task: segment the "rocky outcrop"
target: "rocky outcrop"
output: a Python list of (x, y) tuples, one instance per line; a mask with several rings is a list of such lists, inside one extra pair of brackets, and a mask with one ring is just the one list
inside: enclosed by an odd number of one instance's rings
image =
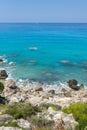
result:
[[(59, 130), (67, 130), (68, 129), (75, 130), (75, 129), (78, 124), (78, 122), (76, 122), (72, 114), (66, 114), (60, 111), (54, 111), (54, 110), (50, 108), (49, 110), (48, 108), (48, 115), (45, 115), (45, 118), (49, 120), (54, 120), (55, 122), (55, 128), (59, 128), (58, 129)], [(54, 129), (56, 130), (58, 130), (56, 129)]]
[(7, 72), (5, 71), (7, 70), (0, 70), (0, 79), (6, 79), (8, 76)]

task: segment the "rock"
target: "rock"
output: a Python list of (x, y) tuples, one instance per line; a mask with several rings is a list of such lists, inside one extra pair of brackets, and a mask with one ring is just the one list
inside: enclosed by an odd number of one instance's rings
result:
[(70, 90), (69, 92), (68, 90), (64, 92), (64, 96), (69, 97), (73, 96), (72, 95)]
[(81, 88), (79, 86), (73, 85), (71, 88), (75, 90), (79, 90)]
[(16, 84), (14, 80), (7, 80), (9, 81), (5, 81), (4, 86), (12, 89), (16, 88)]
[(12, 96), (13, 96), (17, 97), (16, 96), (17, 91), (21, 91), (18, 89), (12, 89), (5, 87), (5, 88), (1, 94), (1, 96), (6, 98), (8, 101), (11, 100), (12, 100)]
[(48, 93), (55, 94), (55, 90), (49, 90)]
[(8, 76), (7, 72), (5, 71), (7, 70), (0, 70), (0, 79), (6, 79)]
[(57, 120), (56, 124), (55, 122), (54, 130), (65, 130), (64, 125), (64, 123), (62, 119), (58, 120)]
[(7, 99), (6, 101), (5, 97), (1, 97), (0, 95), (0, 105), (3, 104), (7, 103)]
[(67, 82), (69, 87), (75, 90), (79, 90), (80, 88), (78, 85), (77, 87), (78, 81), (74, 79), (72, 80), (70, 80)]
[(13, 127), (6, 127), (2, 126), (1, 128), (0, 126), (0, 130), (23, 130), (21, 128)]
[(14, 65), (14, 62), (8, 62), (10, 63), (7, 65), (12, 66)]
[(3, 63), (3, 59), (0, 59), (0, 63)]
[(33, 46), (29, 48), (29, 50), (34, 51), (38, 50), (38, 48), (34, 46)]
[(37, 87), (36, 86), (35, 91), (43, 91), (43, 88), (41, 87)]
[(74, 79), (72, 80), (67, 81), (67, 82), (69, 86), (70, 87), (74, 85), (76, 86), (78, 83), (78, 81)]
[(84, 89), (84, 85), (82, 84), (78, 87), (80, 87), (80, 90)]
[[(78, 124), (78, 122), (76, 122), (72, 114), (65, 114), (64, 112), (60, 111), (56, 111), (52, 110), (52, 108), (48, 109), (48, 115), (46, 112), (45, 118), (48, 120), (54, 120), (56, 126), (64, 126), (60, 128), (65, 128), (65, 130), (71, 129), (69, 130), (75, 130), (75, 129)], [(63, 125), (62, 122), (58, 124), (57, 122), (59, 121), (59, 123), (61, 119), (63, 121)], [(54, 129), (57, 130), (62, 130), (60, 129)], [(59, 125), (60, 124), (62, 125)]]
[(76, 122), (72, 114), (68, 114), (67, 116), (63, 115), (65, 116), (62, 116), (63, 122), (64, 120), (65, 130), (75, 130), (75, 129), (78, 124), (78, 122)]
[(62, 87), (61, 92), (66, 92), (67, 91), (64, 87), (63, 89)]
[(28, 121), (23, 119), (18, 119), (20, 120), (16, 120), (18, 121), (18, 125), (26, 130), (32, 130), (32, 126), (31, 125)]
[(7, 114), (3, 115), (0, 115), (0, 123), (3, 123), (12, 121), (14, 118), (11, 116)]

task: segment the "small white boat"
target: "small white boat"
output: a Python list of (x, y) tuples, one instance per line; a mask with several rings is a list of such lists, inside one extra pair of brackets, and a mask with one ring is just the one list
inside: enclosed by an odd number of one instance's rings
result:
[(33, 46), (34, 47), (30, 47), (29, 50), (38, 50), (38, 48)]

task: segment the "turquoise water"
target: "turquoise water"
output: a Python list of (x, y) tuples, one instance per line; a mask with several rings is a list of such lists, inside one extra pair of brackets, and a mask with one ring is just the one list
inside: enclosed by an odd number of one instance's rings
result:
[[(87, 85), (87, 24), (41, 24), (35, 23), (37, 24), (0, 24), (0, 56), (7, 60), (4, 64), (0, 64), (0, 67), (6, 68), (10, 76), (10, 73), (12, 77), (17, 79), (21, 78), (26, 79), (30, 79), (44, 82), (53, 83), (64, 82), (70, 79), (76, 79), (80, 82), (78, 83), (83, 83)], [(33, 51), (28, 49), (33, 46), (39, 49)], [(14, 66), (8, 66), (9, 62), (14, 62)]]

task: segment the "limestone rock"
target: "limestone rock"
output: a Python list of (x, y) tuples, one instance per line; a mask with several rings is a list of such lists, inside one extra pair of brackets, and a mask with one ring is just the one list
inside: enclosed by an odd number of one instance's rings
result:
[(37, 87), (36, 86), (35, 91), (43, 91), (43, 88), (41, 87)]
[[(55, 111), (51, 109), (48, 109), (48, 115), (45, 116), (45, 118), (49, 120), (50, 119), (50, 120), (54, 120), (57, 127), (58, 125), (61, 126), (61, 128), (63, 128), (62, 125), (64, 126), (65, 130), (67, 130), (67, 129), (75, 130), (76, 126), (78, 125), (78, 122), (76, 122), (72, 114), (66, 114), (60, 111)], [(58, 122), (57, 121), (59, 121), (60, 122), (61, 119), (64, 122), (63, 124), (61, 123), (58, 124)], [(61, 129), (58, 129), (58, 130), (61, 130)], [(56, 122), (57, 122), (57, 125)], [(61, 124), (61, 125), (60, 124)], [(56, 129), (57, 130), (57, 129)]]
[(12, 121), (14, 118), (11, 116), (7, 114), (3, 115), (0, 115), (0, 123), (3, 123)]
[(7, 80), (9, 81), (5, 81), (4, 86), (10, 88), (14, 89), (15, 87), (16, 89), (16, 84), (14, 80)]
[(49, 90), (48, 93), (55, 94), (55, 90)]
[(61, 120), (58, 120), (55, 124), (54, 130), (65, 130), (64, 125), (64, 124), (63, 120), (59, 119)]
[(20, 120), (16, 120), (18, 121), (18, 125), (26, 130), (32, 130), (32, 126), (31, 125), (28, 121), (23, 119), (18, 119)]
[(11, 127), (6, 127), (2, 126), (1, 128), (0, 126), (0, 130), (23, 130), (21, 128)]
[(79, 86), (81, 91), (82, 90), (84, 89), (84, 85), (82, 84)]

